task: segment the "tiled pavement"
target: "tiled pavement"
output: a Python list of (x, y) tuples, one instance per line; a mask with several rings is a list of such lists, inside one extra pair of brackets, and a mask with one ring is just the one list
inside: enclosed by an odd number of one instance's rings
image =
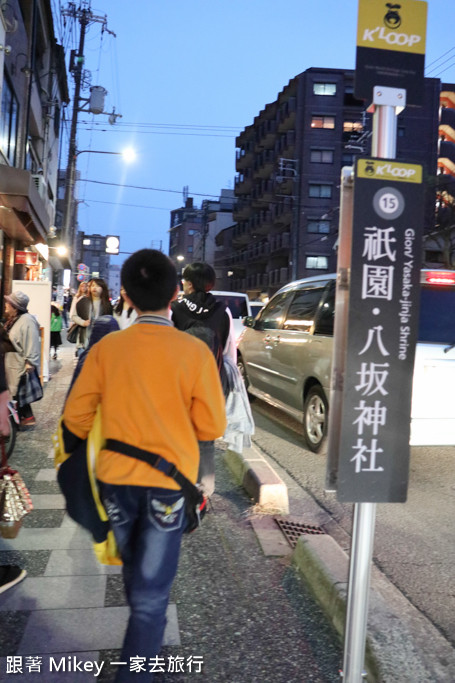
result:
[[(163, 654), (166, 658), (166, 673), (156, 676), (156, 680), (180, 683), (189, 679), (211, 683), (264, 681), (317, 681), (324, 683), (338, 680), (337, 671), (341, 656), (338, 642), (312, 599), (285, 560), (262, 557), (247, 516), (249, 501), (231, 481), (221, 462), (217, 466), (217, 492), (213, 498), (213, 509), (201, 530), (185, 539), (178, 576), (171, 597)], [(38, 683), (94, 681), (95, 671), (79, 672), (67, 669), (74, 655), (81, 661), (104, 663), (97, 680), (106, 683), (113, 680), (116, 668), (110, 663), (118, 660), (128, 615), (119, 568), (99, 566), (93, 555), (89, 536), (68, 518), (56, 480), (52, 457), (50, 437), (56, 426), (73, 369), (74, 345), (60, 347), (59, 360), (50, 362), (51, 379), (46, 386), (43, 400), (33, 405), (38, 424), (35, 429), (20, 433), (10, 463), (18, 467), (32, 494), (34, 510), (25, 520), (18, 537), (13, 540), (0, 539), (0, 564), (14, 563), (27, 568), (26, 580), (0, 595), (0, 681), (19, 680)], [(171, 673), (170, 662), (173, 657), (182, 657), (183, 673)], [(203, 670), (190, 673), (191, 657), (202, 657)], [(51, 670), (51, 661), (66, 663), (66, 672)]]

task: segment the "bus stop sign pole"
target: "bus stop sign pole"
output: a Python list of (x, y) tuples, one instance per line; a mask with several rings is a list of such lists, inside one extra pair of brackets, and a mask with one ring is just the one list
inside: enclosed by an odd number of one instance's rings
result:
[[(365, 675), (364, 666), (371, 566), (373, 551), (376, 511), (376, 503), (354, 503), (352, 543), (350, 559), (343, 667), (342, 678), (344, 683), (360, 683)], [(373, 92), (373, 126), (372, 157), (392, 159), (396, 158), (397, 113), (406, 106), (406, 90), (376, 86)]]

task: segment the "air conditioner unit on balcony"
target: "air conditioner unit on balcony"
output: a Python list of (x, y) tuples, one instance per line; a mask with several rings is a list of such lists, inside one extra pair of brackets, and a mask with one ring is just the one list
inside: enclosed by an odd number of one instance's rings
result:
[(47, 185), (42, 174), (33, 174), (32, 177), (37, 190), (43, 200), (47, 199)]

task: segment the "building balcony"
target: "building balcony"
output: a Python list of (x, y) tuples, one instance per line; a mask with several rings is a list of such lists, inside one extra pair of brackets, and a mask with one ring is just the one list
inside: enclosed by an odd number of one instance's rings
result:
[(439, 145), (438, 162), (437, 161), (438, 168), (443, 169), (443, 172), (448, 174), (455, 175), (455, 143), (447, 141), (442, 140)]
[(236, 152), (236, 171), (242, 171), (251, 166), (253, 162), (254, 158), (253, 146), (249, 142), (246, 148), (238, 149)]
[(246, 251), (247, 255), (248, 262), (255, 262), (260, 261), (264, 262), (267, 261), (270, 252), (270, 248), (269, 244), (267, 240), (262, 240), (264, 241), (254, 243), (250, 245)]
[(243, 221), (235, 226), (232, 239), (233, 245), (237, 247), (248, 243), (250, 239), (250, 222), (248, 219), (247, 221)]
[(238, 200), (236, 204), (236, 207), (233, 213), (233, 218), (235, 222), (237, 222), (248, 219), (252, 214), (253, 210), (250, 197), (247, 196)]
[(444, 199), (445, 197), (449, 201), (455, 199), (455, 176), (448, 174), (439, 174), (437, 177), (436, 193)]
[(282, 133), (290, 130), (295, 128), (296, 116), (296, 112), (297, 106), (295, 97), (291, 97), (288, 101), (284, 102), (280, 107), (277, 119), (278, 121), (278, 127), (277, 132)]
[(281, 267), (283, 268), (278, 268), (270, 271), (269, 276), (269, 285), (276, 287), (281, 286), (288, 283), (290, 276), (289, 272), (289, 268), (285, 267)]
[(296, 135), (294, 128), (280, 135), (279, 139), (275, 142), (275, 152), (277, 156), (283, 156), (289, 158), (294, 158), (295, 144)]
[(277, 124), (275, 120), (264, 120), (259, 126), (257, 132), (257, 145), (267, 150), (273, 149), (274, 147), (277, 129)]
[(264, 179), (270, 177), (274, 167), (276, 161), (276, 157), (274, 151), (265, 149), (257, 155), (256, 159), (253, 165), (253, 169), (255, 178), (260, 178)]
[(441, 112), (439, 128), (439, 136), (445, 140), (452, 142), (455, 142), (455, 109), (443, 108)]
[(234, 189), (237, 196), (247, 194), (251, 191), (253, 183), (252, 178), (248, 176), (243, 174), (239, 174), (239, 175), (235, 177), (235, 185)]
[(453, 91), (442, 91), (440, 94), (440, 103), (442, 107), (445, 107), (455, 109), (455, 92)]
[(276, 234), (270, 237), (270, 253), (275, 253), (282, 250), (289, 250), (290, 246), (290, 232), (284, 232), (282, 233)]
[(273, 201), (274, 195), (274, 182), (269, 179), (261, 179), (255, 186), (251, 195), (251, 200), (253, 208), (260, 209), (264, 209), (265, 203)]

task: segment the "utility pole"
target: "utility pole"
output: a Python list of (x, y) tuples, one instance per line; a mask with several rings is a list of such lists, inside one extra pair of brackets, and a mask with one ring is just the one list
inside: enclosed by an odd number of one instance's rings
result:
[(74, 181), (76, 168), (76, 144), (77, 126), (82, 76), (82, 71), (84, 60), (83, 55), (86, 31), (91, 16), (91, 12), (88, 8), (77, 11), (73, 9), (71, 10), (63, 10), (61, 14), (72, 11), (73, 15), (79, 14), (79, 19), (81, 28), (80, 32), (79, 47), (76, 62), (76, 67), (74, 73), (75, 85), (72, 117), (66, 174), (65, 189), (63, 227), (62, 234), (63, 242), (69, 244), (73, 242), (74, 233), (73, 214)]
[[(102, 23), (102, 30), (115, 36), (114, 32), (107, 30), (107, 16), (95, 16), (90, 8), (90, 2), (84, 1), (77, 10), (74, 3), (69, 3), (68, 9), (62, 9), (62, 16), (69, 17), (74, 20), (78, 20), (80, 24), (80, 32), (78, 52), (74, 57), (74, 66), (72, 71), (75, 83), (71, 126), (66, 173), (64, 205), (62, 228), (62, 240), (68, 247), (71, 252), (74, 241), (75, 228), (74, 221), (74, 191), (77, 157), (77, 126), (81, 100), (81, 91), (83, 75), (85, 38), (89, 23)], [(112, 114), (115, 123), (117, 115)]]

